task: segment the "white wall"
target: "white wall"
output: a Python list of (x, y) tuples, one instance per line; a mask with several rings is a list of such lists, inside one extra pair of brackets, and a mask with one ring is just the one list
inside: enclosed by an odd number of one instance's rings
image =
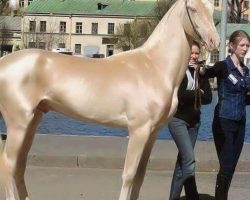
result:
[[(30, 40), (35, 39), (27, 37), (29, 30), (29, 21), (33, 20), (36, 21), (37, 32), (39, 33), (40, 25), (40, 21), (47, 21), (47, 35), (53, 35), (54, 38), (62, 37), (62, 34), (59, 33), (59, 27), (60, 21), (66, 21), (66, 34), (63, 38), (63, 41), (58, 39), (54, 39), (55, 43), (54, 48), (58, 48), (57, 43), (65, 41), (66, 49), (70, 50), (74, 52), (75, 44), (81, 44), (82, 47), (81, 56), (83, 56), (83, 49), (87, 46), (98, 46), (100, 54), (104, 54), (106, 57), (107, 44), (102, 44), (102, 39), (106, 37), (113, 37), (107, 34), (108, 27), (108, 23), (115, 23), (115, 31), (119, 24), (123, 24), (129, 21), (133, 21), (133, 18), (125, 18), (97, 17), (85, 17), (87, 16), (82, 17), (78, 17), (72, 16), (74, 17), (62, 16), (55, 16), (24, 16), (22, 22), (22, 41), (27, 45)], [(91, 33), (92, 23), (98, 23), (98, 35), (92, 35)], [(82, 22), (82, 34), (76, 34), (76, 22)], [(115, 53), (119, 52), (119, 50), (115, 49), (114, 52)], [(45, 35), (44, 33), (41, 34)], [(44, 39), (47, 40), (49, 39)], [(46, 42), (48, 41), (43, 41)]]

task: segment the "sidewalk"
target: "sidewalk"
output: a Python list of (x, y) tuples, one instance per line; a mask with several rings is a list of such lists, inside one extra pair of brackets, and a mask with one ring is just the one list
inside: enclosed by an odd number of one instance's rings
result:
[[(30, 199), (37, 200), (114, 200), (119, 198), (122, 181), (121, 182), (123, 164), (126, 152), (128, 139), (119, 137), (97, 137), (75, 136), (41, 135), (37, 134), (34, 141), (32, 148), (29, 154), (28, 165), (25, 176), (28, 190), (30, 195)], [(139, 200), (164, 200), (168, 199), (174, 164), (176, 158), (177, 150), (173, 141), (163, 140), (157, 140), (152, 153), (150, 161), (141, 190)], [(204, 142), (198, 141), (196, 147), (197, 168), (196, 175), (198, 190), (200, 194), (200, 200), (214, 200), (214, 190), (216, 177), (217, 161), (213, 142)], [(249, 199), (250, 193), (250, 144), (245, 144), (240, 160), (229, 191), (229, 200), (245, 200)], [(3, 188), (0, 188), (0, 199), (5, 199)], [(184, 197), (179, 200), (185, 200)]]
[[(122, 182), (121, 181), (122, 170), (112, 169), (99, 169), (93, 168), (89, 169), (83, 168), (66, 168), (44, 167), (34, 167), (28, 166), (25, 177), (27, 183), (27, 187), (30, 195), (30, 200), (118, 200)], [(164, 171), (153, 171), (147, 170), (138, 200), (166, 200), (168, 199), (172, 175), (172, 172)], [(232, 182), (229, 193), (229, 200), (248, 200), (250, 195), (250, 173), (236, 173)], [(198, 172), (196, 175), (198, 189), (200, 196), (200, 200), (214, 200), (214, 192), (216, 176), (215, 172), (205, 173)], [(6, 199), (5, 198), (4, 192), (0, 190), (0, 200)], [(185, 200), (184, 197), (179, 200)]]
[[(123, 168), (126, 153), (128, 138), (118, 137), (99, 137), (77, 136), (47, 135), (37, 134), (36, 136), (28, 158), (28, 165), (31, 166), (60, 167), (83, 168), (121, 169)], [(177, 152), (177, 148), (172, 140), (157, 140), (154, 146), (148, 166), (148, 170), (173, 170), (176, 159)], [(208, 142), (198, 141), (195, 148), (196, 158), (196, 172), (213, 172), (218, 170), (218, 162), (213, 142)], [(250, 144), (245, 143), (237, 168), (236, 172), (250, 172)]]

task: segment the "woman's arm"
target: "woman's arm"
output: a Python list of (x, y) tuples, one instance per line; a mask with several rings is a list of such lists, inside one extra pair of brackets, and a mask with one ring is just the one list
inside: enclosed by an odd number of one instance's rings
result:
[(209, 81), (207, 78), (201, 78), (200, 81), (201, 97), (201, 104), (204, 105), (208, 104), (212, 102), (212, 92)]
[(226, 64), (224, 61), (220, 61), (216, 63), (215, 64), (213, 67), (209, 68), (201, 68), (200, 72), (200, 76), (203, 78), (207, 78), (207, 79), (216, 77), (219, 78), (223, 78), (227, 77), (228, 74)]

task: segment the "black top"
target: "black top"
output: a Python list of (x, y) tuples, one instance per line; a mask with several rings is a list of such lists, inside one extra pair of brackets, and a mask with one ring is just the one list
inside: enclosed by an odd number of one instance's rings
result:
[[(188, 80), (187, 74), (185, 74), (185, 75), (180, 86), (178, 93), (178, 99), (179, 103), (178, 104), (177, 111), (174, 117), (181, 119), (187, 122), (190, 126), (191, 127), (195, 126), (196, 124), (200, 122), (200, 109), (196, 110), (194, 107), (195, 99), (195, 90), (187, 90)], [(201, 93), (201, 104), (205, 105), (211, 103), (212, 99), (212, 93), (209, 82), (207, 78), (199, 78), (200, 88), (204, 93), (205, 94)], [(195, 72), (194, 68), (190, 67), (188, 67), (188, 71), (189, 70), (193, 78), (194, 76), (194, 72)]]
[(220, 82), (221, 79), (225, 79), (227, 78), (229, 74), (227, 68), (227, 67), (224, 61), (220, 61), (218, 62), (212, 67), (206, 70), (205, 74), (200, 76), (206, 78), (210, 78), (217, 77), (217, 81)]

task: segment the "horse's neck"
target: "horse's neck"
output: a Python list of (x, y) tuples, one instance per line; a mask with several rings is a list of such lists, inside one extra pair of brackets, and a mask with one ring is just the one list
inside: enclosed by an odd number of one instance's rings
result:
[(185, 12), (185, 8), (184, 1), (178, 1), (168, 12), (163, 18), (149, 38), (143, 46), (148, 56), (152, 61), (156, 67), (159, 67), (163, 75), (166, 75), (166, 78), (173, 77), (177, 77), (172, 81), (177, 81), (177, 85), (180, 82), (185, 72), (187, 64), (190, 54), (190, 48), (192, 39), (188, 37), (185, 33), (183, 26), (183, 19)]

